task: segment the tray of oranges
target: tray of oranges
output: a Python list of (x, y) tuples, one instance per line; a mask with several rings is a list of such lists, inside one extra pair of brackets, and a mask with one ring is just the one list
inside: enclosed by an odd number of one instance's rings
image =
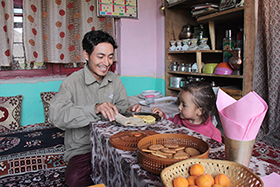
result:
[(189, 159), (178, 162), (163, 169), (160, 176), (165, 187), (179, 187), (184, 186), (191, 187), (234, 187), (241, 186), (260, 187), (264, 187), (263, 181), (253, 172), (245, 166), (235, 162), (223, 160), (206, 159), (192, 158), (194, 159)]

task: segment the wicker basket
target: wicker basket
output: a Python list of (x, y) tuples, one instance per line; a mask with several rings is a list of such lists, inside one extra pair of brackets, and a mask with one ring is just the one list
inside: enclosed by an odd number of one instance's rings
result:
[(138, 164), (144, 169), (148, 171), (157, 175), (160, 175), (161, 171), (168, 166), (169, 166), (177, 162), (184, 160), (185, 159), (158, 158), (160, 157), (158, 157), (142, 151), (142, 149), (148, 149), (149, 145), (162, 144), (170, 143), (173, 144), (177, 144), (181, 147), (183, 146), (188, 147), (186, 146), (195, 148), (200, 151), (201, 154), (197, 156), (191, 157), (194, 158), (208, 158), (209, 156), (209, 148), (208, 144), (204, 141), (198, 138), (191, 136), (183, 134), (158, 134), (154, 135), (148, 136), (139, 141), (137, 147), (138, 154), (137, 155)]
[(259, 176), (258, 176), (248, 168), (243, 165), (239, 164), (235, 162), (223, 160), (203, 159), (193, 159), (189, 159), (181, 161), (170, 166), (165, 168), (161, 173), (161, 177), (163, 184), (167, 187), (173, 187), (172, 181), (178, 176), (182, 176), (186, 178), (189, 176), (189, 170), (192, 165), (198, 163), (202, 164), (205, 168), (205, 172), (209, 174), (214, 177), (219, 173), (223, 173), (229, 177), (230, 181), (230, 187), (246, 186), (255, 187), (264, 187), (263, 183)]

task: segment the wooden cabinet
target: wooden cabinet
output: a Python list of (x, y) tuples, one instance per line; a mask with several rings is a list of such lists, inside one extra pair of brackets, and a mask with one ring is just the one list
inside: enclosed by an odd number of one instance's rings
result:
[[(178, 94), (179, 88), (170, 87), (170, 77), (185, 77), (189, 76), (201, 78), (203, 77), (206, 81), (210, 83), (213, 81), (222, 88), (229, 94), (235, 98), (238, 99), (252, 90), (254, 56), (256, 31), (255, 24), (255, 0), (245, 0), (245, 6), (234, 8), (214, 13), (204, 16), (196, 18), (191, 16), (191, 6), (197, 4), (205, 3), (207, 1), (201, 0), (181, 0), (165, 7), (165, 25), (166, 73), (165, 77), (166, 83), (166, 96), (175, 96)], [(218, 63), (223, 61), (222, 55), (223, 57), (222, 43), (226, 30), (231, 29), (235, 38), (240, 28), (244, 28), (244, 34), (242, 54), (242, 67), (240, 75), (224, 75), (208, 74), (202, 73), (201, 66), (202, 63), (209, 63), (214, 62)], [(209, 41), (208, 43), (211, 49), (206, 51), (167, 51), (170, 46), (170, 41), (174, 39), (178, 41), (182, 27), (188, 24), (199, 26), (201, 23), (209, 32)], [(192, 64), (197, 61), (198, 73), (172, 71), (169, 70), (169, 65), (174, 61), (181, 63)], [(213, 0), (208, 1), (208, 3), (218, 3), (221, 1)]]

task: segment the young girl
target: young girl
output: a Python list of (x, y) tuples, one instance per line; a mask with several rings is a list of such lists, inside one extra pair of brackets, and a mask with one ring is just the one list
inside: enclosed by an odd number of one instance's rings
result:
[[(199, 81), (195, 82), (192, 82), (183, 87), (179, 95), (180, 104), (178, 108), (179, 110), (179, 114), (175, 115), (174, 118), (167, 119), (178, 124), (186, 127), (199, 133), (209, 137), (217, 141), (222, 142), (221, 133), (211, 122), (211, 116), (215, 115), (216, 107), (216, 98), (211, 86), (207, 83)], [(153, 113), (158, 113), (161, 117), (165, 118), (165, 115), (159, 108), (153, 107), (152, 110)]]

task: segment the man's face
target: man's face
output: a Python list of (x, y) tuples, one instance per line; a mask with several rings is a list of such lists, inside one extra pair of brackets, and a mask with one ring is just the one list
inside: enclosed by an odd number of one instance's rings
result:
[(89, 56), (87, 52), (84, 49), (83, 54), (85, 58), (88, 62), (88, 65), (89, 69), (94, 76), (98, 81), (101, 81), (106, 74), (107, 74), (108, 70), (113, 63), (114, 53), (114, 49), (112, 44), (106, 42), (104, 43), (100, 43), (96, 46), (95, 47), (91, 55)]

